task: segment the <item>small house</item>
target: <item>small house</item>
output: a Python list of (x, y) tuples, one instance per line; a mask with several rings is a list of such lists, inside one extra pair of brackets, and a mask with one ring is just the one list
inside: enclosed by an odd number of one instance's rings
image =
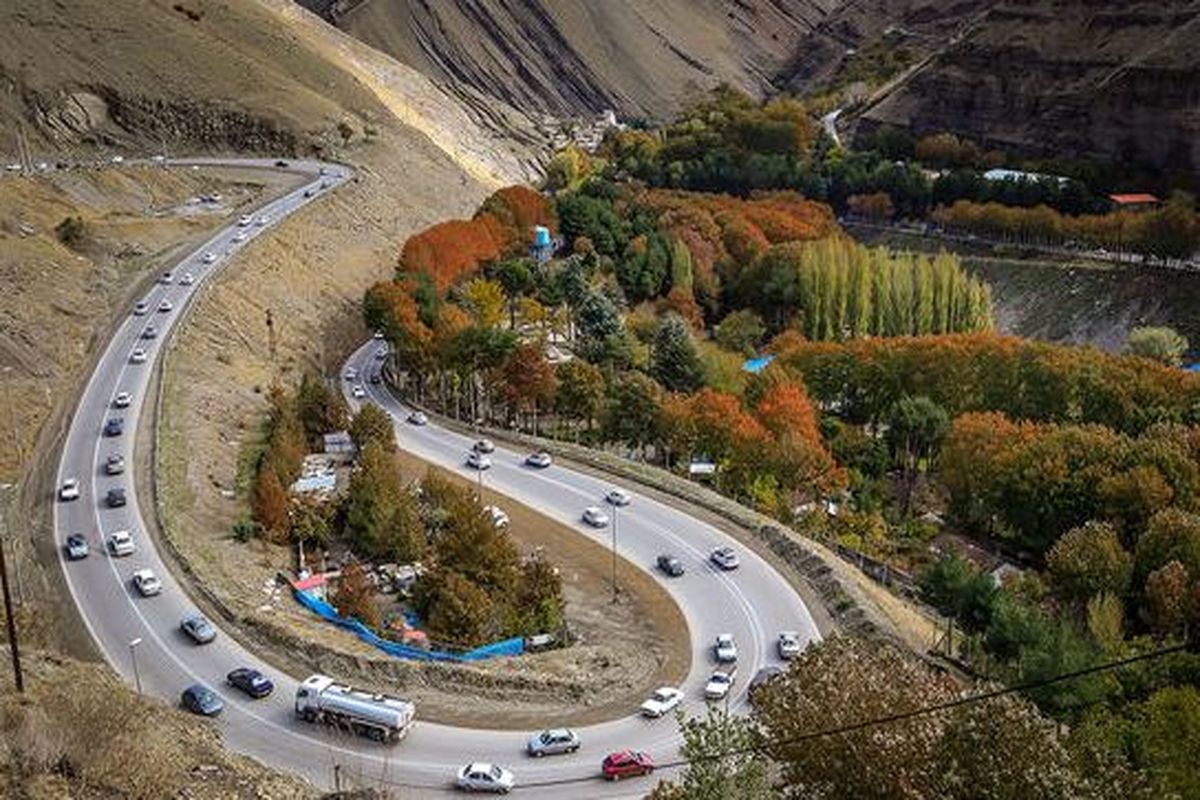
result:
[(356, 452), (356, 448), (350, 435), (347, 431), (337, 431), (324, 434), (323, 439), (323, 450), (325, 454), (353, 457)]

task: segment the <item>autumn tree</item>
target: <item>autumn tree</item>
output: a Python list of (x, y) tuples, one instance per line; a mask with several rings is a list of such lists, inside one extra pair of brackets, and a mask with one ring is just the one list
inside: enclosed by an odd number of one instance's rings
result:
[(1200, 577), (1200, 515), (1177, 508), (1161, 510), (1151, 518), (1144, 533), (1138, 538), (1135, 550), (1135, 574), (1138, 581), (1143, 581), (1154, 571), (1173, 561), (1179, 562), (1191, 575)]
[(606, 386), (603, 374), (597, 367), (581, 359), (576, 358), (560, 364), (555, 369), (558, 380), (558, 389), (555, 400), (558, 414), (569, 421), (585, 421), (589, 430), (591, 430), (593, 422), (602, 410), (605, 398)]
[(1056, 589), (1066, 599), (1081, 603), (1102, 592), (1122, 597), (1128, 588), (1133, 564), (1132, 557), (1122, 546), (1116, 530), (1109, 524), (1102, 522), (1089, 522), (1067, 532), (1053, 546), (1047, 554), (1047, 566)]
[(509, 404), (517, 411), (532, 414), (534, 436), (538, 434), (538, 410), (552, 405), (558, 386), (558, 380), (553, 366), (547, 361), (543, 346), (535, 341), (517, 346), (509, 356), (500, 369), (501, 390)]
[(480, 278), (476, 278), (466, 283), (460, 290), (463, 304), (472, 316), (476, 325), (485, 328), (496, 328), (502, 322), (507, 301), (503, 288), (499, 282)]
[(361, 453), (358, 469), (352, 474), (345, 502), (345, 529), (358, 551), (372, 558), (402, 562), (419, 561), (426, 549), (425, 533), (414, 495), (403, 482), (395, 455), (377, 442), (367, 442)]
[(362, 453), (370, 443), (378, 443), (385, 451), (394, 452), (397, 448), (395, 431), (391, 417), (380, 407), (371, 402), (362, 406), (352, 419), (349, 428), (349, 433), (356, 447)]
[(890, 220), (895, 216), (896, 210), (890, 195), (886, 192), (881, 191), (868, 194), (852, 195), (847, 198), (846, 205), (850, 212), (864, 218), (875, 220)]
[(1168, 636), (1179, 632), (1194, 614), (1190, 607), (1192, 600), (1191, 588), (1193, 580), (1186, 567), (1177, 560), (1173, 560), (1149, 574), (1146, 580), (1142, 610), (1146, 622), (1160, 635)]
[(380, 624), (380, 614), (374, 603), (374, 589), (363, 567), (356, 560), (343, 567), (330, 603), (341, 617), (357, 619), (369, 628), (376, 629)]
[(251, 503), (253, 516), (270, 540), (277, 543), (284, 541), (288, 531), (288, 495), (280, 481), (276, 470), (268, 466), (257, 473), (251, 488)]

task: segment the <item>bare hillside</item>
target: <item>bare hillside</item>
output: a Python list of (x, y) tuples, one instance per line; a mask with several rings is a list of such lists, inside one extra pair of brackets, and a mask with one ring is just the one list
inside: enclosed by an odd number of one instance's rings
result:
[(627, 116), (662, 117), (678, 107), (683, 98), (726, 81), (757, 95), (763, 94), (793, 53), (801, 36), (813, 29), (840, 0), (494, 0), (443, 0), (439, 2), (302, 0), (359, 39), (440, 80), (469, 86), (518, 106), (558, 114), (578, 114), (611, 108)]

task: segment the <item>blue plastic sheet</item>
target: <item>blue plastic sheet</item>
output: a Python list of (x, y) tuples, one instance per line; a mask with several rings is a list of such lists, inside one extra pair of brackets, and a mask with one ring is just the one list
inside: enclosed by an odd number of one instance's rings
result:
[(417, 660), (452, 662), (471, 662), (499, 656), (516, 656), (524, 653), (524, 638), (516, 637), (496, 642), (462, 653), (453, 653), (445, 651), (427, 650), (384, 639), (355, 618), (341, 617), (330, 604), (303, 591), (293, 591), (294, 596), (299, 603), (316, 614), (342, 628), (353, 632), (363, 641), (395, 657)]

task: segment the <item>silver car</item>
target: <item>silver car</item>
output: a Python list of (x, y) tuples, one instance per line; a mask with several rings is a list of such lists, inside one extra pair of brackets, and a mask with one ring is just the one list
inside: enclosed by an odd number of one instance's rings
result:
[(530, 738), (527, 747), (529, 755), (535, 757), (573, 753), (577, 751), (581, 744), (580, 739), (574, 731), (564, 728), (541, 731)]
[(183, 619), (181, 623), (181, 630), (197, 644), (206, 644), (212, 642), (216, 637), (216, 630), (204, 616), (197, 614), (193, 614)]

